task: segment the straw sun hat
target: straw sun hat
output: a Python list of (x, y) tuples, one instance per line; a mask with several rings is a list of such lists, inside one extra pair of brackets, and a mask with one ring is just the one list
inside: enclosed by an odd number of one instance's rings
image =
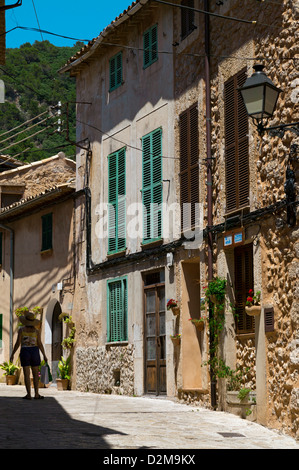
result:
[(40, 320), (37, 320), (35, 317), (34, 313), (29, 311), (30, 312), (28, 312), (19, 318), (19, 321), (25, 326), (32, 326), (36, 328), (40, 328), (41, 324)]

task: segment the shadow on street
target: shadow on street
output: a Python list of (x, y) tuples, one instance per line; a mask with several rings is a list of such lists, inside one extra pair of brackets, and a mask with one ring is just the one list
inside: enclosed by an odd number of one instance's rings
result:
[(0, 449), (109, 449), (109, 445), (105, 440), (105, 436), (109, 434), (123, 434), (117, 431), (77, 420), (72, 419), (53, 397), (47, 397), (43, 400), (25, 400), (21, 398), (0, 397)]

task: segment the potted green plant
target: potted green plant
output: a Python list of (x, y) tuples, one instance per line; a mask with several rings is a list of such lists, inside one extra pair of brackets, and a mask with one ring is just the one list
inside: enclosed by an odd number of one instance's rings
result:
[(70, 357), (69, 355), (67, 359), (66, 359), (62, 357), (58, 364), (57, 375), (56, 383), (57, 385), (57, 389), (61, 391), (62, 390), (67, 390), (68, 388), (70, 377), (70, 367), (71, 369), (70, 361)]
[(261, 292), (257, 291), (255, 295), (254, 292), (251, 288), (248, 294), (249, 294), (246, 300), (246, 304), (245, 309), (246, 313), (250, 316), (255, 316), (260, 314), (261, 313), (261, 309), (260, 300)]
[(226, 289), (227, 281), (228, 280), (217, 277), (215, 279), (210, 281), (208, 285), (208, 286), (205, 287), (205, 294), (206, 298), (212, 301), (212, 303), (217, 304), (222, 304), (224, 301)]
[(15, 372), (20, 369), (20, 367), (16, 365), (15, 366), (12, 362), (8, 361), (9, 362), (4, 362), (4, 363), (0, 365), (0, 368), (5, 371), (4, 375), (6, 376), (6, 384), (9, 385), (15, 385), (16, 381), (16, 377)]

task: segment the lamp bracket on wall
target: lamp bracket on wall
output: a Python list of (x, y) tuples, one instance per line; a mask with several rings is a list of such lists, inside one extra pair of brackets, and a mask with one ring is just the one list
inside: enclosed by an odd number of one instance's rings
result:
[(269, 132), (270, 137), (275, 137), (277, 136), (281, 138), (283, 137), (286, 131), (290, 131), (296, 135), (297, 136), (299, 136), (299, 122), (296, 122), (288, 124), (280, 124), (276, 126), (264, 127), (263, 123), (259, 122), (257, 125), (257, 129), (260, 135), (262, 135), (266, 132)]

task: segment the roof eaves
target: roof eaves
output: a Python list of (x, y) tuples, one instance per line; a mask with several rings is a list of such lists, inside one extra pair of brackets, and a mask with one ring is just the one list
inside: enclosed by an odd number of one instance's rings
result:
[(75, 191), (75, 185), (72, 183), (65, 183), (60, 185), (55, 186), (44, 191), (35, 196), (31, 196), (27, 198), (0, 209), (0, 220), (5, 219), (16, 216), (31, 209), (35, 207), (40, 203), (49, 200), (49, 202), (53, 201), (62, 196), (76, 192)]
[[(117, 28), (121, 24), (137, 13), (143, 6), (147, 4), (151, 0), (136, 0), (120, 15), (103, 30), (98, 37), (93, 39), (74, 56), (70, 58), (66, 65), (59, 70), (59, 73), (65, 73), (75, 68), (85, 61), (90, 57), (106, 38), (110, 32)], [(83, 51), (86, 50), (86, 52)]]

